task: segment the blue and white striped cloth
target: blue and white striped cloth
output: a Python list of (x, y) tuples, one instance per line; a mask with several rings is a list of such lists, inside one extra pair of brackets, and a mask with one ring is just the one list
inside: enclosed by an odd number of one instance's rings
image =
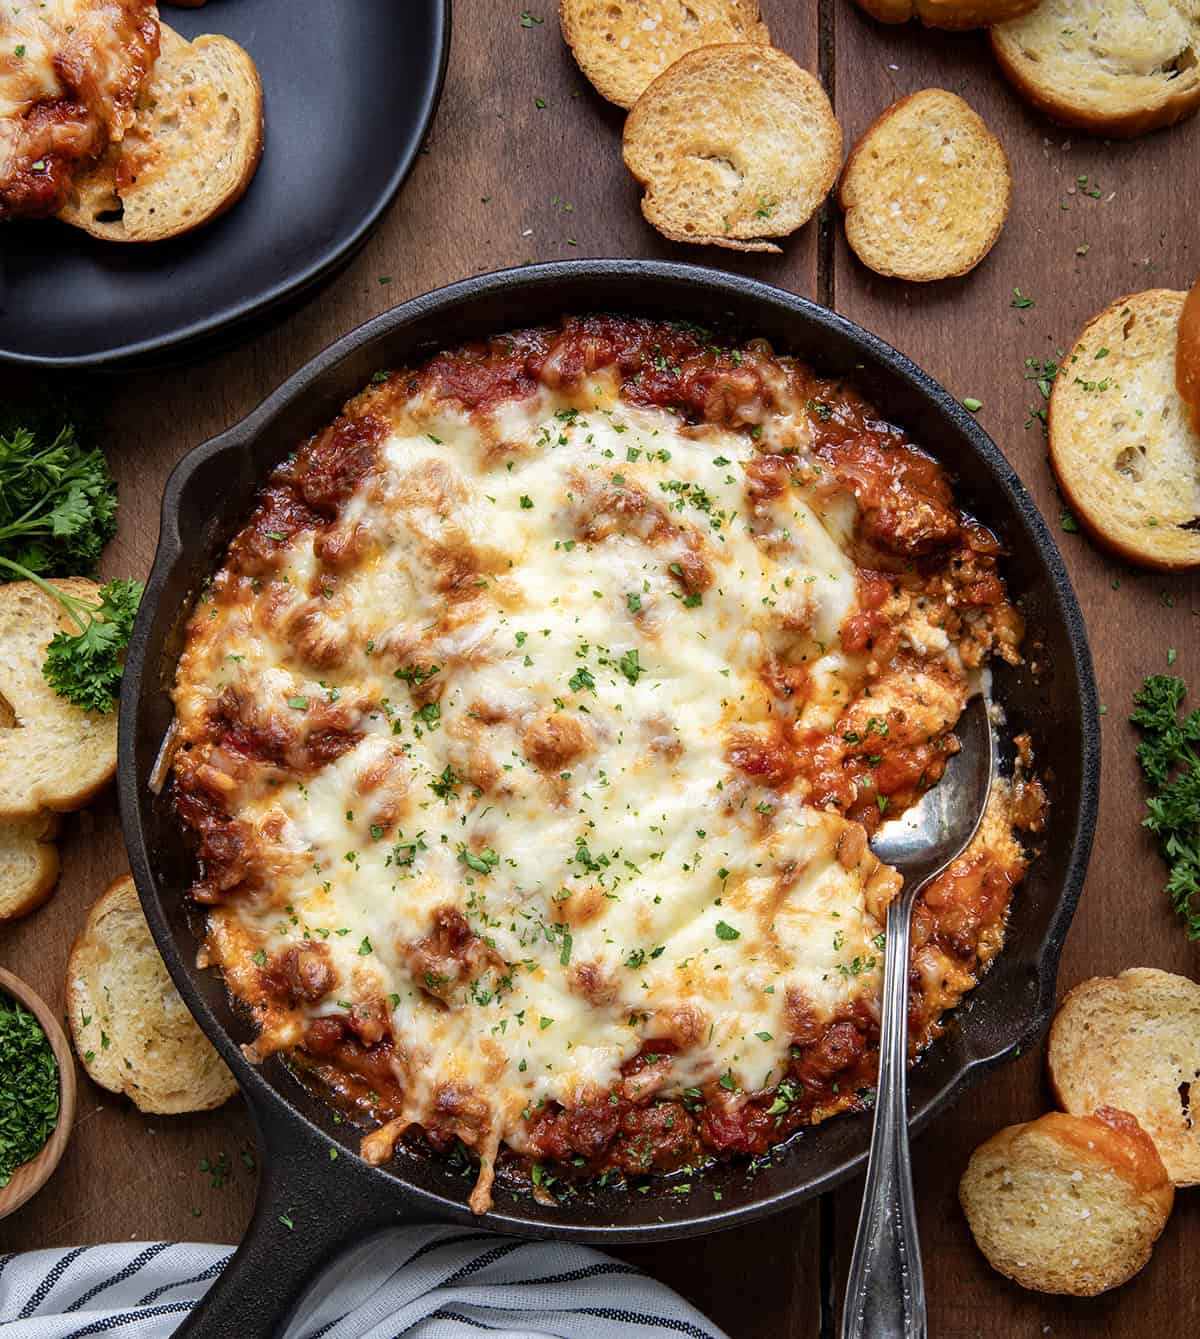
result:
[[(487, 1331), (507, 1339), (654, 1339), (726, 1339), (722, 1332), (676, 1294), (632, 1266), (585, 1247), (551, 1242), (528, 1242), (450, 1226), (400, 1228), (370, 1239), (337, 1262), (335, 1276), (318, 1282), (306, 1296), (284, 1339), (478, 1339)], [(4, 1339), (81, 1339), (99, 1334), (124, 1339), (160, 1339), (171, 1334), (222, 1271), (230, 1250), (197, 1243), (116, 1244), (0, 1256), (0, 1328)]]

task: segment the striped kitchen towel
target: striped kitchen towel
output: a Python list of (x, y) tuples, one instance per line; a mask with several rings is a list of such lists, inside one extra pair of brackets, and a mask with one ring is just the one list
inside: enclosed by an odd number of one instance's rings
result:
[[(528, 1242), (450, 1226), (398, 1228), (370, 1239), (338, 1261), (333, 1276), (317, 1283), (306, 1296), (284, 1339), (479, 1339), (489, 1332), (510, 1339), (630, 1339), (634, 1336), (695, 1339), (726, 1339), (722, 1332), (676, 1294), (632, 1266), (585, 1247), (551, 1242)], [(220, 1273), (231, 1253), (227, 1248), (191, 1243), (128, 1243), (0, 1256), (0, 1331), (5, 1339), (79, 1339), (100, 1335), (126, 1339), (160, 1339), (171, 1334)]]

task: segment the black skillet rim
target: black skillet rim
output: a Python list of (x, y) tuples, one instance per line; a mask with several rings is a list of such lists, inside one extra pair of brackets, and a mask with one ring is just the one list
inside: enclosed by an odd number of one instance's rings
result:
[[(340, 362), (416, 317), (453, 309), (461, 301), (500, 294), (519, 298), (522, 288), (578, 278), (619, 279), (629, 282), (629, 309), (636, 311), (638, 278), (705, 287), (716, 296), (786, 306), (793, 316), (853, 344), (863, 363), (885, 364), (954, 421), (1026, 527), (1061, 610), (1080, 691), (1081, 765), (1074, 840), (1062, 877), (1062, 888), (1037, 957), (1037, 998), (1026, 1026), (1000, 1051), (966, 1061), (909, 1121), (918, 1132), (966, 1089), (1018, 1053), (1045, 1030), (1055, 1001), (1058, 961), (1082, 888), (1098, 810), (1100, 763), (1098, 697), (1083, 617), (1059, 551), (1038, 509), (1002, 453), (971, 414), (937, 382), (883, 340), (826, 307), (759, 281), (686, 263), (628, 260), (574, 260), (536, 265), (469, 278), (412, 299), (350, 331), (291, 376), (240, 423), (191, 451), (175, 468), (164, 491), (159, 546), (129, 650), (122, 694), (118, 762), (120, 813), (133, 872), (150, 927), (175, 984), (198, 1021), (236, 1075), (257, 1122), (269, 1138), (274, 1122), (317, 1152), (328, 1146), (328, 1137), (245, 1059), (194, 983), (160, 904), (142, 826), (134, 722), (143, 693), (152, 692), (157, 663), (150, 663), (152, 611), (185, 547), (178, 533), (180, 499), (190, 475), (206, 460), (249, 444), (279, 412), (305, 394)], [(364, 1174), (377, 1195), (424, 1210), (436, 1217), (528, 1237), (556, 1237), (601, 1243), (644, 1242), (722, 1230), (783, 1210), (835, 1187), (858, 1172), (866, 1161), (866, 1149), (831, 1170), (745, 1205), (696, 1213), (672, 1222), (595, 1226), (570, 1223), (569, 1210), (554, 1224), (505, 1211), (474, 1218), (462, 1202), (411, 1184), (400, 1169), (372, 1168), (352, 1157), (338, 1165)]]

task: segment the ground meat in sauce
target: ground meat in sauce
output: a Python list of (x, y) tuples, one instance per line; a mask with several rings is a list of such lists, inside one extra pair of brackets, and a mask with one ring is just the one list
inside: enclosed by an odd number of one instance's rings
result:
[[(991, 651), (1014, 659), (1022, 628), (999, 579), (1000, 544), (981, 524), (959, 511), (942, 467), (844, 385), (815, 377), (804, 365), (774, 357), (760, 342), (734, 348), (695, 328), (596, 315), (480, 341), (436, 356), (416, 371), (395, 374), (366, 405), (313, 439), (275, 473), (217, 584), (270, 577), (276, 547), (301, 528), (322, 532), (375, 463), (389, 396), (402, 400), (423, 390), (472, 412), (549, 387), (572, 387), (603, 367), (618, 370), (624, 400), (668, 409), (690, 423), (714, 423), (746, 433), (749, 448), (782, 394), (806, 404), (812, 436), (808, 461), (759, 449), (747, 472), (751, 499), (763, 500), (791, 488), (848, 489), (857, 501), (858, 608), (840, 630), (844, 650), (886, 659), (894, 653), (893, 602), (945, 601), (944, 633), (976, 665)], [(746, 1097), (714, 1082), (679, 1097), (629, 1084), (676, 1049), (673, 1041), (648, 1041), (611, 1091), (570, 1109), (552, 1103), (527, 1112), (521, 1166), (543, 1161), (622, 1178), (698, 1165), (715, 1156), (762, 1153), (800, 1127), (870, 1101), (876, 1076), (878, 1025), (862, 1000), (843, 1016), (823, 1024), (800, 997), (787, 1003), (793, 1027), (787, 1074), (769, 1093)], [(927, 738), (912, 737), (901, 718), (884, 714), (864, 731), (842, 720), (827, 734), (799, 731), (784, 712), (771, 735), (732, 739), (728, 761), (747, 776), (781, 789), (805, 779), (817, 800), (872, 830), (889, 810), (898, 813), (937, 780), (956, 746), (951, 724)], [(984, 970), (1025, 863), (1019, 853), (959, 861), (920, 897), (914, 915), (914, 952), (934, 947), (970, 979)], [(298, 1062), (347, 1109), (369, 1123), (387, 1120), (403, 1110), (384, 1001), (309, 1021)], [(201, 872), (192, 894), (201, 903), (221, 899), (246, 878), (245, 838), (197, 767), (176, 770), (176, 810), (197, 835)], [(454, 908), (439, 909), (426, 935), (404, 946), (431, 996), (480, 971), (507, 969)], [(299, 747), (320, 760), (337, 755), (345, 740), (334, 729), (298, 742), (248, 728), (234, 700), (212, 714), (212, 739), (226, 750), (282, 762)], [(588, 734), (576, 719), (549, 714), (530, 722), (524, 745), (533, 766), (555, 772), (589, 748)], [(264, 988), (284, 1002), (321, 999), (330, 987), (319, 952), (277, 960), (262, 973)], [(914, 966), (910, 978), (910, 1033), (919, 1046), (936, 1036), (941, 1009), (957, 995), (932, 993)], [(1036, 832), (1044, 821), (1046, 795), (1037, 781), (1025, 778), (1014, 806), (1022, 827)], [(803, 689), (807, 671), (772, 665), (763, 679), (780, 703)], [(466, 1118), (447, 1109), (443, 1122), (432, 1117), (424, 1133), (434, 1148), (453, 1147)], [(683, 590), (703, 590), (712, 576), (700, 567), (678, 573)], [(590, 526), (606, 515), (602, 498), (585, 519)]]

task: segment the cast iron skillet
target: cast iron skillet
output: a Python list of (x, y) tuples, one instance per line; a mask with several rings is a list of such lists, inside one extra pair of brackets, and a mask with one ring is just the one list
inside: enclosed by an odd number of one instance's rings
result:
[(0, 362), (45, 366), (85, 367), (193, 356), (211, 346), (218, 330), (227, 348), (231, 326), (240, 332), (295, 303), (348, 261), (375, 228), (416, 160), (438, 102), (450, 45), (450, 0), (411, 0), (297, 5), (294, 0), (229, 0), (197, 10), (169, 9), (163, 16), (186, 37), (216, 30), (242, 43), (258, 65), (264, 88), (265, 137), (263, 159), (245, 197), (222, 218), (177, 240), (148, 244), (108, 243), (52, 220), (4, 224), (0, 253)]
[[(263, 1181), (253, 1223), (230, 1267), (181, 1334), (230, 1339), (277, 1336), (292, 1299), (338, 1248), (380, 1226), (416, 1217), (475, 1223), (464, 1202), (472, 1180), (443, 1160), (403, 1153), (387, 1168), (370, 1168), (356, 1156), (358, 1133), (297, 1083), (278, 1057), (255, 1069), (237, 1048), (252, 1032), (233, 1010), (217, 973), (195, 968), (197, 938), (184, 895), (193, 874), (192, 856), (167, 800), (147, 783), (173, 712), (168, 693), (191, 600), (245, 519), (270, 468), (307, 435), (326, 425), (377, 369), (397, 366), (468, 337), (598, 309), (667, 317), (759, 335), (854, 383), (887, 415), (942, 458), (957, 478), (960, 499), (1003, 537), (1009, 549), (1005, 576), (1028, 621), (1027, 647), (1039, 670), (996, 668), (995, 693), (1008, 712), (1008, 736), (1028, 729), (1051, 776), (1052, 815), (1040, 857), (1017, 894), (1005, 951), (911, 1076), (913, 1123), (919, 1129), (966, 1087), (1042, 1032), (1052, 1010), (1060, 950), (1081, 889), (1095, 821), (1099, 771), (1097, 698), (1083, 621), (1055, 542), (1016, 475), (971, 415), (907, 359), (851, 322), (802, 298), (754, 281), (687, 265), (616, 260), (548, 264), (474, 278), (412, 300), (354, 330), (298, 372), (241, 423), (186, 456), (166, 485), (158, 552), (129, 651), (121, 703), (119, 782), (122, 818), (134, 875), (152, 931), (179, 991), (242, 1085), (257, 1127)], [(688, 1193), (599, 1191), (550, 1208), (498, 1186), (495, 1206), (482, 1225), (506, 1232), (595, 1242), (644, 1241), (715, 1231), (775, 1212), (834, 1186), (860, 1168), (868, 1145), (870, 1116), (842, 1117), (798, 1136), (763, 1168), (724, 1165), (694, 1179)]]

